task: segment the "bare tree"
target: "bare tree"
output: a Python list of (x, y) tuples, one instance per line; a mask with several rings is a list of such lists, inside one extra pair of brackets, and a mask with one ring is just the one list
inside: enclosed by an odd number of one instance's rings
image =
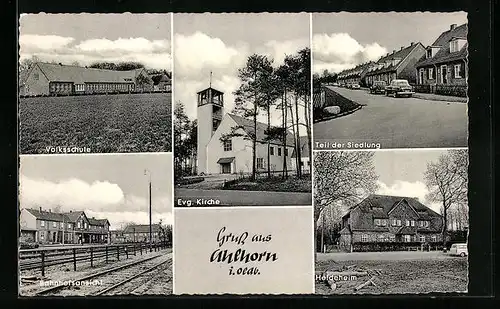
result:
[(346, 206), (358, 202), (369, 193), (375, 192), (377, 188), (377, 184), (378, 176), (375, 172), (373, 161), (374, 152), (368, 151), (338, 151), (334, 152), (319, 152), (314, 155), (314, 229), (316, 234), (318, 220), (324, 208), (329, 205), (337, 203), (341, 203)]
[(440, 156), (437, 162), (432, 162), (427, 165), (427, 169), (424, 175), (425, 182), (429, 192), (426, 197), (429, 201), (441, 203), (443, 215), (442, 241), (445, 248), (447, 244), (448, 214), (450, 207), (460, 205), (466, 205), (468, 202), (467, 194), (468, 188), (468, 151), (465, 149), (459, 149), (457, 150), (449, 150), (447, 153)]

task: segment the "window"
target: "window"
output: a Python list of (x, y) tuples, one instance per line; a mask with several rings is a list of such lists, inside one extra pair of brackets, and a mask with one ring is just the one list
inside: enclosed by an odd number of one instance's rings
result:
[(427, 58), (431, 58), (432, 56), (432, 49), (428, 49), (427, 52)]
[(71, 229), (72, 228), (72, 224), (70, 223), (68, 223), (68, 228)]
[[(40, 239), (42, 239), (43, 241), (44, 237), (44, 233), (40, 233)], [(42, 222), (43, 222), (43, 221), (42, 220)]]
[(367, 242), (368, 240), (368, 235), (364, 234), (362, 234), (361, 237), (361, 241), (363, 242)]
[(391, 234), (389, 237), (389, 240), (393, 242), (395, 241), (395, 235)]
[(460, 68), (461, 70), (461, 65), (459, 64), (455, 64), (454, 67), (454, 77), (457, 78), (461, 78), (461, 73)]
[(401, 220), (398, 219), (397, 222), (397, 226), (401, 226)]
[(381, 220), (379, 219), (374, 219), (374, 223), (376, 226), (380, 226), (381, 224)]
[(84, 222), (84, 228), (87, 229), (88, 227), (88, 226), (87, 222)]
[(415, 225), (415, 221), (413, 220), (411, 220), (411, 226), (414, 227)]
[(53, 223), (53, 227), (57, 227), (57, 222), (54, 221)]
[(452, 53), (457, 52), (459, 51), (459, 47), (458, 40), (454, 40), (450, 41), (450, 52)]
[(434, 242), (438, 241), (437, 240), (437, 239), (436, 235), (432, 235), (431, 237), (431, 241)]
[(64, 228), (64, 223), (62, 221), (60, 224), (61, 229), (62, 228)]
[(77, 226), (79, 228), (81, 228), (81, 221), (78, 221)]
[(225, 140), (223, 145), (224, 147), (224, 151), (232, 151), (232, 141), (230, 138), (229, 140)]
[(434, 68), (429, 68), (428, 71), (428, 79), (434, 79)]
[(424, 227), (429, 227), (429, 221), (424, 221)]
[(263, 169), (264, 167), (264, 162), (263, 158), (257, 158), (257, 168), (259, 169)]
[(34, 72), (34, 78), (35, 80), (39, 80), (39, 73), (38, 72)]
[(281, 149), (279, 146), (278, 151), (278, 156), (281, 156)]
[(45, 221), (42, 220), (40, 224), (42, 226), (40, 227), (45, 227)]
[(392, 219), (392, 226), (397, 226), (397, 220), (396, 219)]
[(405, 224), (406, 226), (410, 226), (410, 221), (409, 220), (405, 220)]
[(404, 235), (404, 242), (411, 242), (411, 235)]
[(421, 242), (425, 242), (425, 236), (424, 235), (420, 235), (419, 237), (419, 241)]
[(270, 146), (270, 155), (274, 155), (274, 147), (272, 146)]
[(385, 219), (381, 219), (381, 225), (385, 227), (386, 225), (387, 227), (387, 220)]

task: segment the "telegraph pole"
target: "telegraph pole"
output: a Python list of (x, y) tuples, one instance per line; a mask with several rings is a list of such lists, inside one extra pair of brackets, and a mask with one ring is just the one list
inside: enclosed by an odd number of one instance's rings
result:
[(148, 175), (149, 179), (149, 192), (148, 190), (149, 196), (149, 242), (150, 252), (152, 252), (152, 210), (151, 191), (151, 175), (149, 171), (150, 170), (145, 169), (145, 175)]

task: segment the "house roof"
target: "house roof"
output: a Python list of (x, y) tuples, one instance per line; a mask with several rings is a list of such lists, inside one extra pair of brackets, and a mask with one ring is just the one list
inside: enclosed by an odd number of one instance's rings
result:
[(222, 158), (218, 158), (220, 159), (216, 162), (219, 164), (231, 163), (236, 158), (234, 157), (226, 157)]
[(343, 78), (355, 76), (361, 76), (368, 68), (374, 64), (373, 62), (366, 62), (368, 63), (364, 63), (360, 64), (353, 68), (344, 70), (340, 72), (339, 72), (337, 76), (340, 78)]
[(396, 60), (394, 59), (398, 59), (401, 61), (394, 65), (392, 63), (387, 67), (383, 67), (379, 69), (375, 69), (366, 73), (368, 75), (378, 74), (380, 73), (391, 72), (395, 71), (402, 62), (402, 60), (406, 58), (418, 45), (423, 45), (420, 43), (415, 43), (382, 57), (378, 60), (376, 64), (383, 64), (389, 61)]
[(85, 213), (82, 211), (71, 211), (73, 212), (65, 213), (65, 214), (70, 222), (76, 222), (79, 217)]
[(64, 222), (69, 222), (68, 217), (61, 213), (54, 212), (48, 211), (43, 211), (45, 210), (40, 211), (39, 209), (26, 209), (26, 210), (38, 219), (42, 220), (51, 221), (61, 222), (66, 221)]
[(157, 85), (162, 82), (169, 84), (171, 84), (171, 79), (165, 74), (158, 74), (160, 75), (156, 75), (152, 76), (152, 79), (154, 83), (154, 85)]
[(105, 226), (107, 222), (108, 226), (109, 225), (109, 221), (106, 219), (96, 219), (92, 217), (93, 218), (88, 218), (89, 222), (90, 225), (101, 226)]
[[(66, 82), (72, 82), (77, 84), (90, 83), (129, 83), (133, 82), (140, 72), (145, 69), (142, 68), (126, 71), (107, 70), (103, 69), (90, 68), (68, 65), (57, 64), (38, 62), (37, 65), (49, 81)], [(125, 80), (127, 79), (131, 79), (131, 81)]]
[[(419, 202), (416, 198), (397, 196), (380, 195), (376, 194), (372, 194), (356, 205), (350, 208), (349, 213), (345, 216), (349, 216), (351, 211), (355, 208), (359, 208), (360, 212), (360, 215), (355, 226), (352, 227), (353, 230), (375, 230), (376, 228), (373, 223), (373, 219), (378, 218), (389, 218), (389, 212), (401, 202), (406, 201), (410, 207), (414, 210), (420, 220), (430, 220), (436, 218), (441, 218), (441, 215)], [(383, 227), (383, 229), (387, 229), (387, 227)]]
[[(253, 120), (249, 119), (243, 117), (228, 113), (227, 115), (231, 117), (237, 124), (239, 126), (246, 132), (246, 134), (250, 135), (254, 133), (254, 125)], [(257, 141), (267, 143), (266, 139), (266, 135), (265, 133), (267, 129), (267, 124), (261, 122), (257, 122), (257, 132), (256, 137)], [(294, 146), (294, 138), (292, 132), (288, 132), (286, 142), (287, 146)], [(269, 142), (274, 144), (283, 145), (282, 139), (274, 139)]]
[(467, 39), (468, 25), (466, 23), (446, 31), (441, 34), (431, 46), (434, 47), (440, 47), (436, 54), (431, 58), (425, 59), (425, 57), (419, 61), (416, 65), (416, 67), (428, 66), (429, 65), (459, 60), (467, 58), (467, 53), (468, 43), (464, 44), (460, 51), (452, 53), (450, 53), (449, 45), (449, 41), (455, 38)]
[[(123, 231), (123, 233), (149, 233), (149, 224), (144, 224), (140, 225), (128, 225)], [(158, 224), (152, 224), (151, 227), (153, 233), (158, 232), (160, 229), (160, 225)]]

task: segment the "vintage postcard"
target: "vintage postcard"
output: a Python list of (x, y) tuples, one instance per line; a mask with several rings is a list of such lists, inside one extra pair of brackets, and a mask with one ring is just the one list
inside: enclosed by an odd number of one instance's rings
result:
[(172, 293), (172, 228), (173, 220), (171, 203), (172, 191), (172, 155), (168, 153), (108, 155), (33, 155), (21, 157), (20, 179), (19, 240), (19, 296), (93, 296), (126, 295), (168, 295)]
[[(310, 112), (310, 14), (305, 13), (295, 14), (174, 14), (174, 24), (175, 104), (174, 109), (175, 207), (311, 205), (311, 154), (310, 147), (312, 138)], [(278, 23), (287, 27), (275, 27)]]
[(153, 152), (171, 152), (171, 39), (171, 14), (40, 14), (21, 14), (19, 24), (19, 92), (20, 154), (63, 154)]
[(315, 150), (351, 149), (428, 148), (467, 147), (468, 122), (467, 111), (468, 48), (467, 39), (467, 12), (441, 13), (420, 12), (408, 13), (343, 13), (312, 14), (312, 44), (314, 96), (313, 124)]

